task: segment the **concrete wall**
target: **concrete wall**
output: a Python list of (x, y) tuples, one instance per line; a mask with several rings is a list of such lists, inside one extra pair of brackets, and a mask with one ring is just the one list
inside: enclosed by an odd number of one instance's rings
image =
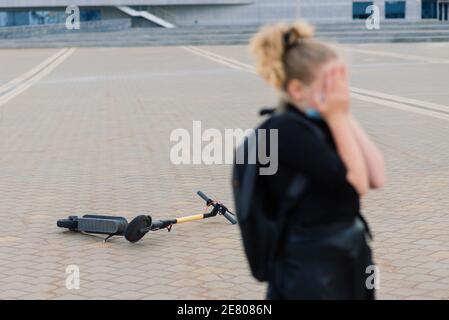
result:
[(208, 5), (200, 6), (163, 6), (162, 8), (176, 18), (175, 24), (180, 25), (189, 26), (196, 25), (232, 25), (236, 24), (245, 25), (251, 25), (272, 22), (282, 20), (290, 21), (297, 18), (296, 11), (296, 0), (260, 0), (252, 4), (243, 5), (223, 6)]

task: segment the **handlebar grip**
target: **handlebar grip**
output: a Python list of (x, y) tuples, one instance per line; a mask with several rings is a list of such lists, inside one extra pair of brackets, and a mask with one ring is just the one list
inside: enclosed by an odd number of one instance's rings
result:
[(233, 217), (235, 216), (233, 216), (227, 212), (224, 212), (223, 215), (231, 224), (237, 224), (237, 220)]
[(202, 192), (200, 191), (197, 192), (198, 196), (199, 196), (204, 200), (205, 200), (207, 204), (211, 203), (212, 201), (211, 199)]

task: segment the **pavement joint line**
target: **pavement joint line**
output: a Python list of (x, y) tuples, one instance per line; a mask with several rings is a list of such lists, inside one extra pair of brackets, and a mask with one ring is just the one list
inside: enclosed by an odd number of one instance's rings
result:
[(391, 100), (397, 102), (413, 105), (426, 109), (430, 109), (434, 111), (439, 111), (443, 113), (449, 114), (449, 106), (442, 105), (410, 98), (402, 97), (397, 96), (384, 93), (370, 90), (357, 88), (355, 87), (351, 87), (351, 92), (361, 94), (367, 96), (372, 96), (376, 98), (379, 98), (387, 100)]
[(427, 65), (430, 63), (426, 62), (401, 62), (397, 63), (395, 62), (387, 62), (385, 63), (352, 63), (351, 66), (355, 68), (370, 68), (387, 67), (396, 66), (394, 67), (401, 66), (410, 66), (423, 65)]
[(4, 94), (9, 91), (16, 86), (27, 79), (28, 79), (40, 71), (63, 54), (69, 49), (65, 48), (60, 50), (51, 56), (46, 59), (42, 62), (25, 73), (6, 83), (0, 86), (0, 96)]
[(344, 49), (345, 50), (359, 53), (363, 53), (373, 55), (396, 58), (407, 60), (419, 61), (424, 62), (435, 64), (449, 64), (449, 60), (447, 59), (435, 59), (417, 56), (415, 55), (406, 54), (390, 52), (375, 50), (363, 49), (345, 46)]
[(0, 106), (1, 106), (10, 100), (14, 98), (25, 91), (29, 88), (47, 75), (51, 72), (71, 55), (75, 50), (75, 48), (66, 49), (68, 48), (61, 50), (63, 53), (59, 55), (53, 60), (41, 68), (28, 78), (17, 84), (13, 88), (2, 95), (0, 95)]
[[(449, 112), (449, 106), (446, 106), (424, 101), (408, 98), (401, 97), (379, 92), (358, 88), (352, 87), (350, 88), (352, 97), (356, 99), (402, 110), (428, 116), (439, 119), (449, 121), (449, 114), (445, 115)], [(254, 67), (237, 60), (214, 53), (210, 51), (196, 47), (188, 46), (190, 47), (180, 47), (184, 49), (213, 61), (217, 62), (235, 69), (241, 70), (256, 74)]]
[(356, 93), (352, 93), (352, 97), (359, 100), (373, 103), (393, 108), (418, 114), (428, 116), (442, 120), (449, 121), (449, 114), (444, 114), (440, 112), (430, 110), (405, 104), (403, 103), (386, 100), (380, 98), (368, 96)]
[(237, 60), (232, 59), (224, 56), (219, 55), (209, 51), (201, 49), (197, 47), (188, 46), (184, 46), (180, 48), (182, 48), (190, 52), (201, 56), (229, 67), (239, 70), (246, 71), (251, 73), (255, 73), (255, 71), (253, 67)]
[(244, 68), (248, 69), (248, 71), (255, 72), (254, 68), (253, 66), (234, 59), (220, 55), (217, 54), (210, 51), (205, 50), (199, 47), (192, 47), (192, 49), (193, 49), (217, 59), (220, 60), (220, 59), (225, 61), (231, 63), (238, 65)]

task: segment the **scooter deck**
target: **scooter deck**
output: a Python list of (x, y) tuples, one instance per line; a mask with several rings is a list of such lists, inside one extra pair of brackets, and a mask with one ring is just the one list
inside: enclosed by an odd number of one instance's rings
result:
[(92, 215), (88, 214), (81, 217), (74, 216), (70, 216), (68, 220), (62, 220), (65, 221), (71, 220), (71, 221), (76, 222), (76, 227), (74, 230), (81, 232), (96, 234), (117, 235), (123, 235), (128, 225), (126, 218), (122, 217), (99, 215)]
[(86, 215), (78, 219), (78, 230), (83, 232), (90, 233), (104, 234), (113, 235), (122, 235), (126, 229), (127, 223), (128, 225), (126, 218), (101, 216)]

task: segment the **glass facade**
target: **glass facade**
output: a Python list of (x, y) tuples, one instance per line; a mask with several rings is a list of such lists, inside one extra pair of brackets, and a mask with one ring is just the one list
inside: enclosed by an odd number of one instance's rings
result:
[[(13, 11), (7, 10), (9, 11), (0, 11), (0, 27), (11, 26), (36, 25), (44, 24), (65, 23), (67, 15), (65, 14), (65, 10), (23, 10)], [(101, 20), (101, 9), (80, 9), (80, 21), (92, 21)]]

